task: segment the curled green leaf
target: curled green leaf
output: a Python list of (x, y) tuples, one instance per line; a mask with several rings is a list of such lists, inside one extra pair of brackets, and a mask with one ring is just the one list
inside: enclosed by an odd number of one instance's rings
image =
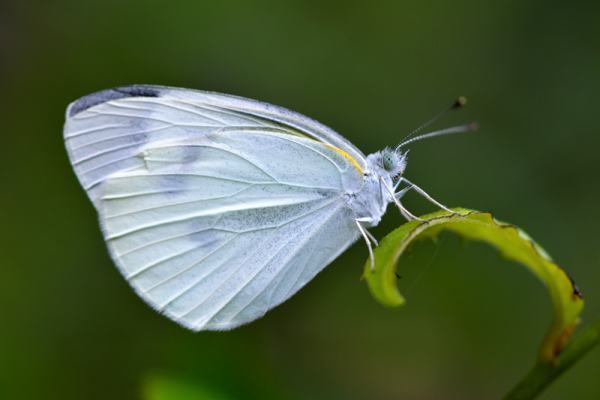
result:
[(455, 214), (441, 211), (421, 217), (424, 221), (411, 221), (401, 226), (386, 236), (375, 250), (375, 269), (371, 270), (371, 263), (367, 261), (364, 267), (364, 277), (374, 298), (384, 305), (393, 307), (402, 305), (405, 301), (398, 290), (396, 282), (396, 263), (400, 256), (414, 240), (434, 237), (444, 230), (451, 231), (465, 238), (488, 243), (500, 251), (502, 255), (508, 259), (516, 261), (524, 266), (540, 280), (548, 290), (554, 308), (554, 320), (540, 348), (539, 359), (543, 362), (551, 362), (559, 355), (577, 324), (583, 305), (582, 295), (564, 270), (551, 260), (549, 255), (524, 232), (515, 226), (498, 221), (489, 213), (459, 208), (454, 210)]

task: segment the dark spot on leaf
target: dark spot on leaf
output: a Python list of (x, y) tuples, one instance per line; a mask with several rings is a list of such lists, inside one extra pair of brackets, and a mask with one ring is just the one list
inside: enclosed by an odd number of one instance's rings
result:
[(582, 293), (574, 281), (571, 276), (568, 276), (573, 288), (573, 296), (577, 297), (578, 298), (583, 299), (584, 297)]

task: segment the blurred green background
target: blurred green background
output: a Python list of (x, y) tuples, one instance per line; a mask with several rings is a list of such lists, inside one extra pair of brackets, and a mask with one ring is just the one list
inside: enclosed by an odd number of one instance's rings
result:
[[(518, 224), (536, 238), (575, 279), (587, 298), (583, 324), (600, 317), (600, 256), (597, 209), (600, 198), (599, 168), (600, 8), (597, 1), (423, 1), (419, 2), (301, 1), (15, 1), (0, 2), (0, 177), (1, 252), (0, 398), (13, 399), (480, 399), (498, 398), (530, 368), (551, 316), (549, 301), (542, 286), (522, 268), (500, 259), (492, 248), (445, 235), (436, 243), (418, 244), (401, 262), (399, 284), (409, 302), (403, 309), (389, 310), (376, 303), (359, 277), (368, 252), (361, 242), (350, 249), (296, 296), (256, 322), (230, 332), (191, 333), (155, 313), (136, 296), (111, 263), (97, 225), (95, 212), (71, 170), (62, 142), (64, 111), (69, 102), (92, 91), (132, 83), (151, 83), (219, 91), (259, 99), (300, 111), (336, 129), (367, 153), (398, 142), (404, 135), (462, 94), (469, 98), (468, 110), (450, 115), (439, 127), (477, 119), (482, 128), (475, 134), (437, 139), (413, 145), (407, 176), (447, 205), (493, 211), (498, 218)], [(543, 395), (545, 399), (600, 399), (600, 350), (590, 353)], [(374, 233), (379, 237), (404, 221), (393, 207)], [(413, 194), (405, 201), (410, 210), (421, 213), (434, 208)]]

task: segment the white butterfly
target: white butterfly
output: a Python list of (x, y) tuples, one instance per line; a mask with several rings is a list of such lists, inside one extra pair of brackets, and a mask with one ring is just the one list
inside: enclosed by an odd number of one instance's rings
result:
[[(102, 91), (79, 99), (67, 108), (64, 136), (69, 156), (78, 178), (97, 210), (103, 234), (112, 257), (121, 272), (138, 294), (153, 307), (178, 323), (193, 330), (226, 330), (254, 320), (290, 297), (362, 235), (367, 243), (373, 261), (371, 243), (377, 243), (366, 229), (378, 224), (389, 202), (394, 202), (408, 219), (415, 218), (402, 205), (399, 199), (407, 190), (415, 189), (439, 206), (443, 207), (402, 176), (406, 166), (406, 152), (389, 148), (367, 156), (333, 130), (300, 114), (269, 104), (224, 94), (157, 86), (136, 85)], [(414, 138), (402, 144), (421, 138), (450, 132), (446, 130)], [(401, 182), (408, 186), (398, 191)]]

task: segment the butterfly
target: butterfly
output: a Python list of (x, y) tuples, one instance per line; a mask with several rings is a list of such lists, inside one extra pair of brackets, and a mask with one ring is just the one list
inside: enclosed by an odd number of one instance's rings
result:
[(404, 177), (408, 152), (401, 147), (415, 140), (468, 129), (463, 126), (421, 135), (367, 156), (342, 136), (314, 120), (281, 107), (240, 97), (211, 92), (150, 85), (134, 85), (101, 91), (78, 99), (67, 107), (64, 135), (67, 152), (77, 177), (97, 211), (102, 232), (111, 256), (121, 273), (140, 297), (157, 310), (176, 322), (192, 330), (227, 330), (257, 319), (292, 296), (360, 237), (366, 241), (374, 267), (372, 246), (378, 243), (367, 229), (378, 225), (389, 203), (394, 203), (407, 219), (417, 219), (400, 202), (407, 190), (415, 190), (440, 207), (446, 208)]

